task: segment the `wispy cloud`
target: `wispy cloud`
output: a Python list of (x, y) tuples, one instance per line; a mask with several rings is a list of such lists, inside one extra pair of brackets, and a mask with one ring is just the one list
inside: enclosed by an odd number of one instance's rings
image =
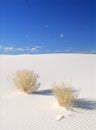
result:
[(45, 28), (49, 28), (48, 27), (47, 23), (46, 25), (44, 25)]
[(23, 52), (30, 52), (28, 53), (32, 52), (30, 53), (38, 52), (40, 50), (41, 46), (36, 46), (29, 48), (31, 47), (22, 48), (20, 47), (18, 48), (10, 46), (8, 47), (4, 47), (0, 45), (0, 51), (7, 53), (10, 52), (20, 52), (18, 53)]
[(91, 50), (90, 53), (92, 53), (96, 54), (96, 50)]
[(71, 49), (63, 49), (61, 50), (55, 50), (52, 52), (59, 53), (68, 53), (72, 51)]
[(26, 33), (25, 38), (29, 38), (29, 35), (27, 34)]
[(14, 50), (22, 52), (25, 50), (22, 48), (17, 48)]
[(42, 46), (36, 46), (32, 48), (29, 50), (32, 52), (38, 52), (41, 47)]
[(62, 32), (60, 35), (60, 38), (63, 38), (64, 36), (64, 34)]
[(73, 50), (71, 49), (65, 49), (64, 52), (71, 52)]
[[(41, 46), (37, 45), (39, 46), (27, 47), (17, 47), (11, 46), (3, 47), (1, 44), (0, 46), (0, 53), (17, 53), (15, 54), (22, 53), (40, 53), (41, 51), (42, 46)], [(42, 51), (44, 51), (41, 53), (79, 53), (92, 54), (96, 54), (96, 49), (88, 51), (84, 50), (86, 51), (82, 51), (76, 50), (78, 51), (73, 51), (73, 49), (72, 48), (68, 48), (67, 50), (67, 48), (58, 50), (57, 48), (57, 50), (53, 49), (52, 51), (52, 49), (46, 50), (44, 50), (44, 47)]]
[(3, 48), (4, 52), (14, 51), (16, 49), (13, 47), (7, 47)]
[(85, 54), (96, 54), (96, 50), (85, 51), (81, 51), (77, 50), (78, 51), (74, 50), (74, 51), (71, 49), (63, 49), (59, 50), (45, 50), (45, 53), (72, 53)]
[(1, 51), (2, 47), (0, 44), (0, 49)]
[(69, 53), (73, 50), (69, 49), (62, 49), (58, 50), (45, 50), (46, 53)]
[(34, 47), (34, 48), (29, 49), (32, 51), (30, 52), (37, 52), (37, 48)]

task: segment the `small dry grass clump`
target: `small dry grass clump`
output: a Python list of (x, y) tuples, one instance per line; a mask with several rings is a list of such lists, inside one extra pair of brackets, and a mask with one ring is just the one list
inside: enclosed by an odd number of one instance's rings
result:
[(37, 79), (39, 76), (35, 73), (33, 72), (35, 71), (25, 70), (20, 70), (16, 71), (16, 72), (13, 76), (13, 78), (12, 78), (15, 85), (23, 91), (27, 93), (31, 93), (37, 90), (39, 86), (39, 84), (37, 84)]
[(69, 106), (72, 105), (73, 101), (75, 98), (75, 96), (71, 88), (71, 87), (68, 86), (63, 83), (64, 84), (58, 85), (55, 83), (52, 88), (53, 94), (56, 98), (60, 106), (67, 108), (71, 107)]

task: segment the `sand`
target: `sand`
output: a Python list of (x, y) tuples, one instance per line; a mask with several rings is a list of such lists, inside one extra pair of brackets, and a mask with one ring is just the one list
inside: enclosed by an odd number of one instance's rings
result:
[[(0, 130), (56, 130), (95, 130), (96, 128), (96, 79), (95, 81), (96, 75), (96, 55), (92, 54), (42, 54), (40, 55), (0, 55)], [(26, 69), (33, 70), (40, 75), (39, 76), (38, 82), (41, 83), (40, 87), (37, 92), (38, 93), (28, 95), (28, 94), (23, 93), (11, 82), (9, 77), (13, 74), (18, 70), (23, 70), (21, 69)], [(54, 82), (58, 83), (62, 83), (62, 82), (70, 84), (78, 91), (78, 99), (76, 100), (75, 107), (74, 107), (66, 112), (67, 111), (61, 110), (63, 109), (56, 105), (56, 100), (54, 96), (53, 96), (51, 92), (52, 84)], [(63, 117), (59, 120), (57, 119), (61, 116)]]

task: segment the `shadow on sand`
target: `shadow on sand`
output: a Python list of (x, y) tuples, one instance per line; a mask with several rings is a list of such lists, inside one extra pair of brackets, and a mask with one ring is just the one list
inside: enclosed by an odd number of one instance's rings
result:
[(53, 94), (52, 95), (52, 90), (50, 89), (46, 89), (44, 90), (40, 90), (33, 93), (35, 94), (47, 96), (52, 96)]
[(73, 107), (76, 108), (78, 108), (88, 110), (96, 110), (96, 100), (92, 100), (81, 98), (83, 99), (78, 99), (74, 101)]
[[(73, 104), (72, 106), (73, 108), (77, 108), (87, 110), (96, 110), (96, 100), (92, 100), (85, 98), (79, 98), (81, 99), (76, 99)], [(34, 92), (34, 94), (39, 95), (48, 96), (52, 96), (53, 95), (52, 90), (53, 89), (44, 89), (46, 90), (41, 90)]]
[[(52, 96), (53, 95), (52, 90), (53, 89), (46, 89), (42, 90), (39, 90), (33, 93), (35, 94), (47, 96)], [(77, 93), (77, 90), (71, 90), (76, 93)]]

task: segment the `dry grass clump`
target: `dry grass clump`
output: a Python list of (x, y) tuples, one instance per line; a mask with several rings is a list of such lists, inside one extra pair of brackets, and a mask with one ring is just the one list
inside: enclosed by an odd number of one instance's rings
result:
[(16, 71), (16, 72), (13, 76), (13, 78), (12, 78), (15, 85), (23, 91), (27, 93), (31, 93), (35, 91), (39, 88), (39, 84), (37, 84), (37, 79), (39, 76), (35, 73), (33, 72), (35, 71), (25, 70), (20, 70)]
[(56, 98), (58, 102), (59, 105), (63, 107), (67, 108), (71, 107), (69, 106), (72, 105), (73, 102), (75, 98), (76, 98), (74, 93), (73, 92), (71, 87), (66, 85), (63, 83), (60, 85), (58, 85), (55, 83), (52, 88), (53, 94)]

